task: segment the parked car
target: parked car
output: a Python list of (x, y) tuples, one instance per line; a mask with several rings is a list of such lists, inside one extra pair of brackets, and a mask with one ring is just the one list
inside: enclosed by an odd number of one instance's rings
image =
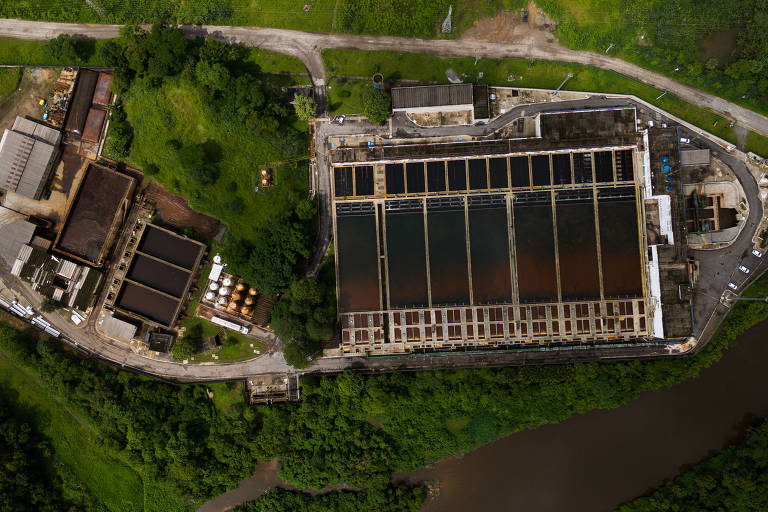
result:
[(728, 286), (731, 290), (737, 290), (738, 288), (739, 287), (735, 284), (729, 281)]
[(763, 254), (762, 252), (756, 249), (754, 249), (751, 251), (753, 255), (759, 258), (761, 258)]
[(738, 268), (740, 271), (746, 274), (748, 274), (750, 273), (750, 269), (743, 265), (740, 265)]
[(681, 137), (680, 140), (680, 142), (685, 143), (690, 143), (690, 139), (688, 138)]

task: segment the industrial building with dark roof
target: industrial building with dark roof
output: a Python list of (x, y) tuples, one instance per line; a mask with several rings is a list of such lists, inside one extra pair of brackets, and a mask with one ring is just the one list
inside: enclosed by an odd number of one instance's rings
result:
[(58, 148), (61, 138), (60, 132), (47, 126), (21, 117), (17, 117), (11, 130), (5, 130), (0, 141), (0, 187), (33, 199), (39, 199), (55, 166), (59, 152)]
[(66, 220), (55, 242), (55, 250), (65, 255), (88, 264), (100, 266), (129, 210), (136, 181), (129, 176), (95, 164), (90, 164), (68, 212)]

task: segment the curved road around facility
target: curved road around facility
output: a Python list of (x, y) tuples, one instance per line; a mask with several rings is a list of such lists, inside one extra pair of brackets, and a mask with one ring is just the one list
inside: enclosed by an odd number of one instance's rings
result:
[[(762, 115), (658, 73), (640, 67), (617, 58), (591, 52), (568, 49), (553, 43), (500, 43), (471, 39), (434, 40), (362, 35), (318, 33), (269, 28), (201, 25), (182, 25), (181, 29), (190, 37), (205, 36), (225, 42), (263, 48), (297, 57), (306, 65), (315, 86), (325, 85), (325, 67), (319, 52), (323, 49), (387, 50), (450, 57), (521, 58), (578, 63), (618, 72), (674, 94), (687, 102), (708, 108), (732, 119), (752, 130), (768, 136), (768, 117)], [(47, 40), (62, 34), (98, 39), (113, 38), (119, 35), (120, 25), (76, 24), (0, 19), (0, 37), (34, 40)]]
[[(298, 57), (306, 66), (316, 87), (325, 86), (325, 71), (320, 52), (324, 47), (369, 50), (390, 50), (448, 56), (519, 57), (574, 62), (613, 70), (674, 93), (685, 100), (717, 111), (760, 133), (768, 134), (768, 118), (663, 76), (611, 57), (567, 49), (554, 45), (525, 45), (466, 40), (425, 40), (388, 37), (323, 34), (273, 29), (214, 26), (181, 26), (188, 37), (207, 36), (229, 43), (259, 47)], [(196, 382), (241, 379), (252, 375), (293, 372), (279, 351), (272, 351), (258, 358), (242, 362), (186, 365), (166, 360), (148, 358), (133, 352), (128, 345), (97, 336), (91, 326), (76, 327), (58, 313), (46, 317), (62, 334), (64, 341), (91, 355), (104, 359), (118, 366), (177, 382)], [(351, 369), (373, 372), (526, 364), (556, 363), (600, 359), (620, 359), (671, 355), (670, 349), (664, 345), (631, 348), (606, 348), (551, 352), (545, 351), (513, 351), (484, 354), (463, 354), (378, 358), (342, 357), (320, 359), (309, 372), (334, 372)], [(763, 261), (750, 261), (749, 248), (762, 208), (757, 195), (757, 184), (741, 161), (726, 155), (721, 151), (721, 157), (736, 173), (749, 201), (750, 213), (747, 225), (734, 244), (723, 250), (696, 253), (701, 262), (702, 278), (709, 280), (703, 291), (707, 308), (711, 308), (739, 264), (744, 263), (754, 267), (754, 272), (740, 283), (742, 289), (764, 269)], [(585, 107), (635, 105), (641, 109), (649, 107), (623, 97), (606, 97), (596, 94), (588, 99), (518, 106), (486, 125), (460, 128), (450, 127), (426, 130), (396, 116), (392, 121), (394, 132), (400, 137), (464, 134), (482, 136), (488, 135), (515, 118), (540, 112)], [(113, 38), (119, 35), (120, 26), (36, 22), (0, 19), (0, 37), (34, 40), (47, 40), (62, 34), (98, 39)], [(323, 153), (324, 138), (333, 134), (377, 133), (384, 128), (351, 119), (342, 126), (320, 122), (316, 135), (317, 140), (316, 191), (323, 212), (329, 219), (330, 187), (326, 157)], [(20, 300), (39, 307), (39, 298), (26, 284), (7, 278), (6, 282)], [(713, 328), (724, 318), (725, 308), (721, 306), (707, 325), (706, 333), (697, 313), (697, 336), (705, 341)], [(720, 150), (713, 142), (701, 137), (696, 142), (701, 146)], [(318, 245), (326, 248), (330, 240), (330, 226)]]

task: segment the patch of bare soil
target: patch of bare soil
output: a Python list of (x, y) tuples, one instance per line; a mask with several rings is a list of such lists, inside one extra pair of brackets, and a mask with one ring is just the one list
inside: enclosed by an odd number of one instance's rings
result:
[(157, 216), (160, 222), (180, 230), (191, 228), (199, 235), (207, 239), (217, 239), (224, 226), (216, 219), (192, 210), (183, 196), (172, 194), (155, 182), (151, 182), (144, 191), (144, 195), (155, 205)]
[(58, 70), (50, 69), (35, 68), (25, 70), (18, 90), (6, 100), (0, 110), (0, 129), (11, 128), (16, 116), (29, 116), (36, 119), (41, 119), (39, 100), (47, 98), (48, 93), (52, 90), (53, 85), (58, 75)]
[(534, 2), (530, 2), (526, 10), (512, 12), (504, 11), (493, 17), (479, 19), (474, 22), (473, 26), (463, 33), (462, 38), (504, 43), (531, 44), (556, 44), (556, 40), (552, 32), (556, 27), (556, 23), (547, 16), (544, 12), (537, 8)]

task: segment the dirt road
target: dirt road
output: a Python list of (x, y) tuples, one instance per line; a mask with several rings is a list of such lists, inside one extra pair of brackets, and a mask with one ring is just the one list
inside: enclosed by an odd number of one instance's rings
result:
[[(520, 43), (483, 41), (474, 39), (440, 40), (411, 39), (397, 37), (315, 33), (267, 28), (202, 25), (180, 27), (189, 37), (202, 36), (211, 37), (224, 42), (259, 47), (297, 57), (306, 65), (315, 86), (325, 85), (325, 71), (320, 51), (327, 48), (370, 50), (390, 50), (404, 52), (430, 54), (443, 57), (457, 57), (462, 56), (500, 58), (508, 57), (570, 62), (593, 66), (630, 76), (650, 85), (669, 91), (685, 101), (711, 109), (763, 135), (768, 135), (768, 117), (664, 76), (616, 58), (590, 52), (573, 50), (561, 47), (555, 42)], [(0, 37), (36, 40), (47, 40), (62, 33), (88, 38), (112, 38), (118, 36), (120, 25), (73, 24), (0, 19)]]

